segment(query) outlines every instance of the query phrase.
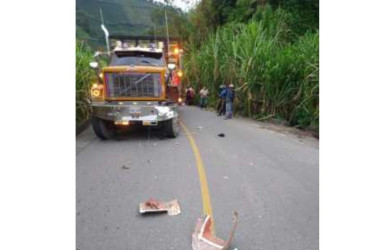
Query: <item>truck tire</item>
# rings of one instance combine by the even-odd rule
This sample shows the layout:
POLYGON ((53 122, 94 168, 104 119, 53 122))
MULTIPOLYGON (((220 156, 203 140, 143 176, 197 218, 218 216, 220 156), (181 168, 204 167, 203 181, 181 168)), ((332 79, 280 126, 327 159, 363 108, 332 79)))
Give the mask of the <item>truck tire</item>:
POLYGON ((179 132, 179 126, 178 119, 176 118, 175 118, 165 121, 165 132, 167 137, 172 138, 176 138, 178 136, 179 132))
POLYGON ((114 137, 115 133, 115 128, 114 124, 111 124, 111 122, 95 117, 93 117, 92 120, 92 126, 96 136, 103 140, 111 139, 114 137))

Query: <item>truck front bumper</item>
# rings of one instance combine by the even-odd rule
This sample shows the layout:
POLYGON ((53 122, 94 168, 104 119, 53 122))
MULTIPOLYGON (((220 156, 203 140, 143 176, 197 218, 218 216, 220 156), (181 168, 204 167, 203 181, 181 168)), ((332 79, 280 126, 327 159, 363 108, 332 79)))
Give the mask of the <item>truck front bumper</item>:
POLYGON ((157 126, 161 122, 172 119, 178 117, 177 105, 161 105, 156 102, 119 102, 115 103, 101 102, 92 102, 93 114, 94 116, 102 119, 107 120, 113 121, 117 125, 126 125, 139 124, 145 126, 157 126))

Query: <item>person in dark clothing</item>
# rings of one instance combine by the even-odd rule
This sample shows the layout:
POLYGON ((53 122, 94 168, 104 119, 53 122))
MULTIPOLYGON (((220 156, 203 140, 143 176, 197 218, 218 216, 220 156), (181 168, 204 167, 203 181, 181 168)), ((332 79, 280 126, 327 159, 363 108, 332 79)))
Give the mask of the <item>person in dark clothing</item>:
POLYGON ((221 97, 221 93, 225 90, 225 85, 221 85, 219 88, 219 101, 217 107, 217 114, 218 116, 225 115, 226 109, 226 107, 225 98, 221 97))
POLYGON ((186 95, 186 105, 188 105, 188 106, 192 104, 192 102, 194 95, 192 88, 190 86, 187 88, 186 95))
POLYGON ((234 87, 234 85, 232 84, 230 84, 227 92, 226 99, 226 119, 231 119, 233 115, 233 104, 235 96, 234 87))
POLYGON ((233 115, 233 103, 235 96, 234 90, 234 86, 235 85, 231 84, 221 93, 220 97, 225 99, 226 105, 226 115, 225 119, 231 119, 233 115))

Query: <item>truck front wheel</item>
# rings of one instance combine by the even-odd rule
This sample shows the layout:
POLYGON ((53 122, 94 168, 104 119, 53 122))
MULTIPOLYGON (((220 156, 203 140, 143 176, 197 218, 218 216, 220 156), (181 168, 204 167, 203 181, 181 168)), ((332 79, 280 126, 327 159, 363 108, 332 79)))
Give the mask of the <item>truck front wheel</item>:
POLYGON ((179 132, 179 126, 178 119, 176 118, 175 118, 165 121, 165 130, 167 137, 172 138, 176 138, 178 136, 179 132))
POLYGON ((92 126, 96 136, 103 140, 105 140, 113 138, 115 134, 115 127, 113 123, 114 122, 104 120, 96 117, 93 117, 92 120, 92 126))

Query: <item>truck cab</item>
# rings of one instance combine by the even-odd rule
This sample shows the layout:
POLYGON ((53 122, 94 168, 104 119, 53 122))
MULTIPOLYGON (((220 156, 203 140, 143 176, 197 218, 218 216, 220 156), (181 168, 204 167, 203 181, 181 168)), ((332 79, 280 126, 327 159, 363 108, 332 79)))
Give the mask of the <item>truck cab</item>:
POLYGON ((152 126, 162 128, 167 136, 173 138, 177 137, 179 132, 178 101, 170 96, 173 91, 173 87, 170 79, 171 75, 165 59, 165 47, 158 47, 155 43, 151 43, 141 46, 138 44, 130 45, 122 41, 116 41, 116 45, 110 52, 110 56, 108 65, 102 68, 98 68, 98 63, 92 62, 91 67, 95 68, 98 76, 98 81, 93 85, 91 90, 93 115, 92 120, 92 124, 95 134, 102 139, 109 139, 114 137, 116 130, 120 127, 143 126, 152 126))

